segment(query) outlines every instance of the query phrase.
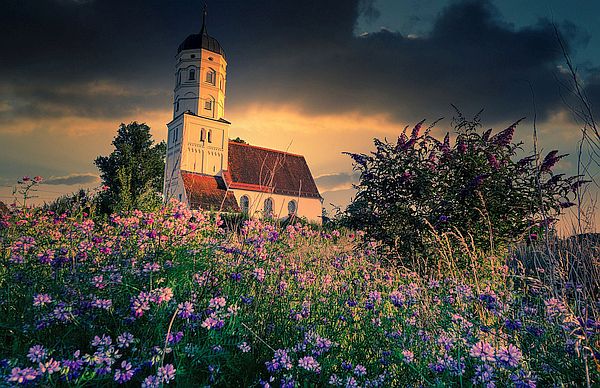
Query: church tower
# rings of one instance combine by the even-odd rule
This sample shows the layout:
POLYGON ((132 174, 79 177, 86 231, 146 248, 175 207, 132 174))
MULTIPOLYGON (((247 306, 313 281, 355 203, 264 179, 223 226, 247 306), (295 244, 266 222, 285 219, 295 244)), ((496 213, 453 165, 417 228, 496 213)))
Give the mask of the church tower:
POLYGON ((206 22, 207 12, 204 8, 201 32, 189 36, 180 44, 177 51, 174 78, 173 120, 168 125, 167 155, 163 193, 166 199, 174 198, 185 201, 185 193, 181 176, 181 170, 204 175, 221 176, 224 170, 227 170, 229 127, 230 123, 224 119, 227 62, 224 51, 218 41, 207 33, 206 22))

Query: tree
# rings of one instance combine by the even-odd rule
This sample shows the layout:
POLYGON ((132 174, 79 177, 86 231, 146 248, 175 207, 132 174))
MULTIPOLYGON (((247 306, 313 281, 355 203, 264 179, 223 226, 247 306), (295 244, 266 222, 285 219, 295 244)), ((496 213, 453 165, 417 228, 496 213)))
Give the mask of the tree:
POLYGON ((144 123, 133 122, 127 125, 121 124, 113 141, 114 151, 108 156, 100 156, 96 158, 95 163, 99 170, 105 189, 99 194, 100 211, 107 214, 120 210, 130 210, 134 209, 149 210, 161 204, 160 193, 162 189, 164 170, 165 166, 166 144, 162 142, 155 144, 150 133, 150 128, 144 123))
POLYGON ((513 143, 513 135, 520 120, 492 137, 492 130, 482 131, 479 116, 470 121, 459 115, 452 123, 456 139, 452 146, 449 132, 442 142, 429 135, 432 125, 423 131, 423 122, 417 124, 409 135, 404 131, 395 143, 375 139, 376 150, 370 154, 351 154, 355 169, 361 173, 356 197, 346 210, 343 219, 349 226, 363 229, 373 238, 383 241, 386 245, 404 256, 414 257, 424 252, 432 232, 458 232, 481 248, 490 249, 497 245, 525 238, 535 238, 540 231, 555 222, 562 209, 573 205, 569 198, 582 182, 578 177, 566 177, 552 172, 553 166, 564 156, 553 150, 543 159, 533 155, 515 160, 521 145, 513 143))

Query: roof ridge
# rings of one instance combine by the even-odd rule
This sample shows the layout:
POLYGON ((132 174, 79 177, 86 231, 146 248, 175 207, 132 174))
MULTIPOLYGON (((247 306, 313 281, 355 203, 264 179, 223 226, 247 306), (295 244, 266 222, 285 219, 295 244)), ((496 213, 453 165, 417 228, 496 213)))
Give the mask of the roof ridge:
POLYGON ((263 150, 268 151, 274 152, 287 155, 292 156, 300 157, 304 159, 304 155, 273 149, 259 146, 251 145, 250 144, 237 142, 230 139, 229 140, 229 144, 233 144, 246 147, 250 147, 263 150))

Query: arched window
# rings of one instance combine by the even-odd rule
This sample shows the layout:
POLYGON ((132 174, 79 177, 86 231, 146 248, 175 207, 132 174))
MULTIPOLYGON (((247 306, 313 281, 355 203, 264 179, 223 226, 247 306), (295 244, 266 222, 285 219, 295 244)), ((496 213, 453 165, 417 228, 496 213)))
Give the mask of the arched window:
POLYGON ((205 141, 205 130, 203 127, 200 132, 200 141, 203 142, 205 141))
POLYGON ((206 73, 206 82, 211 84, 214 85, 215 85, 216 81, 216 72, 214 69, 210 68, 209 68, 206 73))
POLYGON ((176 80, 177 84, 175 85, 179 86, 181 83, 181 70, 182 69, 178 70, 177 75, 177 82, 176 80))
POLYGON ((180 108, 179 98, 177 98, 175 102, 175 112, 178 112, 180 108))
POLYGON ((207 141, 210 143, 212 143, 212 130, 208 130, 207 137, 207 141))
POLYGON ((249 211, 249 197, 245 195, 243 195, 240 199, 240 207, 242 212, 244 213, 248 213, 249 211))
POLYGON ((295 214, 297 210, 297 205, 295 200, 292 200, 288 202, 288 213, 291 215, 295 214))
POLYGON ((191 68, 189 71, 189 80, 195 80, 195 68, 191 68))
POLYGON ((204 109, 207 110, 212 110, 213 106, 213 101, 211 97, 207 98, 204 104, 204 109))
POLYGON ((273 201, 271 198, 267 198, 264 202, 264 213, 265 217, 272 217, 273 215, 273 201))

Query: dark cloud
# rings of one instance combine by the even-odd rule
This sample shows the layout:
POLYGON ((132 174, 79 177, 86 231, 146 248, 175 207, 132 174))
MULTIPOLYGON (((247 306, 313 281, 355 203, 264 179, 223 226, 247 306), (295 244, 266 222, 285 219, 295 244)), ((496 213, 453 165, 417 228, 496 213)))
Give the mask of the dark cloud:
POLYGON ((88 173, 76 173, 65 176, 49 177, 42 182, 47 185, 86 185, 95 184, 100 182, 99 176, 94 174, 88 173))
POLYGON ((345 190, 351 188, 353 184, 357 183, 359 179, 359 174, 355 173, 349 173, 341 172, 330 174, 322 175, 314 179, 320 191, 332 191, 345 190))
MULTIPOLYGON (((516 29, 503 20, 491 3, 486 1, 458 1, 440 11, 429 34, 416 38, 385 30, 363 36, 355 36, 357 17, 378 18, 377 4, 370 0, 345 0, 305 1, 263 0, 259 1, 233 0, 209 3, 208 31, 220 40, 229 57, 228 106, 241 106, 247 103, 295 104, 311 115, 358 111, 366 114, 387 113, 398 119, 413 120, 444 115, 452 102, 468 112, 486 108, 485 119, 506 120, 532 115, 530 85, 534 87, 539 117, 543 118, 562 106, 557 79, 563 77, 555 68, 562 58, 551 24, 545 20, 524 28, 516 29)), ((168 2, 160 0, 104 0, 100 1, 32 0, 6 2, 0 15, 0 50, 8 55, 0 56, 0 124, 23 117, 50 117, 66 115, 119 118, 128 113, 154 109, 171 109, 175 49, 181 41, 200 27, 201 7, 197 1, 187 0, 168 2), (91 85, 98 80, 129 93, 94 93, 91 85)), ((585 42, 585 34, 570 23, 561 23, 569 49, 585 42)), ((593 88, 589 94, 598 101, 593 88)))

